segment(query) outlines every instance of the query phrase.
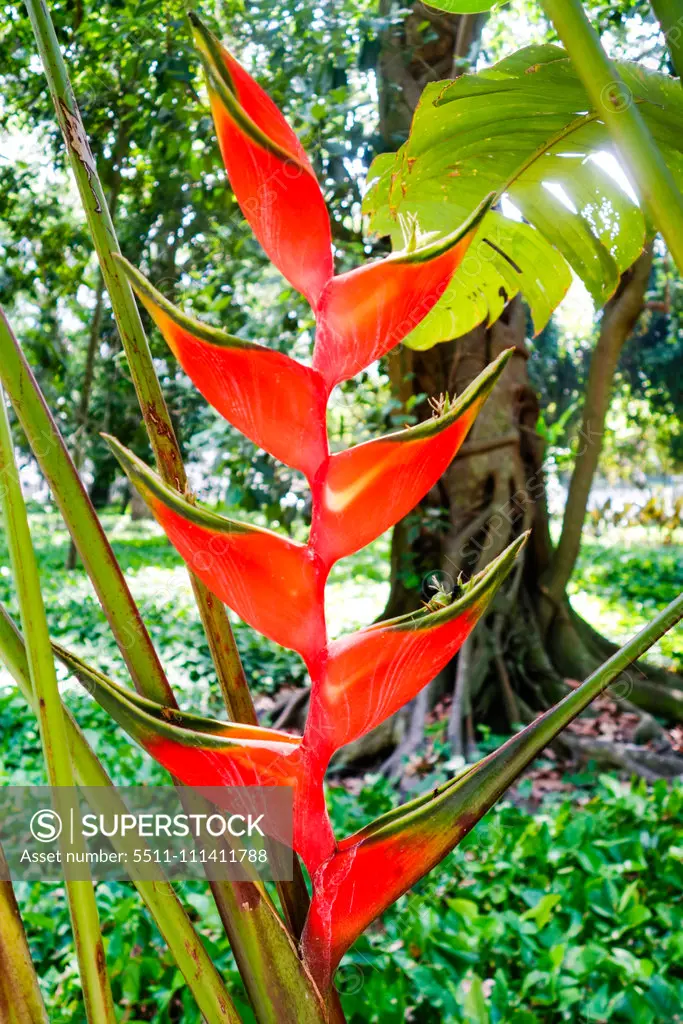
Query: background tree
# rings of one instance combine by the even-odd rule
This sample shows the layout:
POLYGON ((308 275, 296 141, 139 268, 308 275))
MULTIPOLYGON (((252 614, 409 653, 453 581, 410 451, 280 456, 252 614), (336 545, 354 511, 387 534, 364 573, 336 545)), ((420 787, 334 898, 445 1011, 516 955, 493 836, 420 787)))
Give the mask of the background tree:
MULTIPOLYGON (((520 529, 533 528, 533 540, 520 571, 443 678, 435 681, 431 697, 423 692, 414 704, 412 720, 397 755, 408 753, 421 739, 428 709, 445 689, 454 691, 449 734, 457 750, 463 750, 463 725, 471 746, 474 739, 473 721, 486 721, 505 730, 555 700, 569 678, 581 677, 612 648, 572 610, 565 593, 578 555, 591 485, 597 470, 614 379, 624 345, 630 337, 631 376, 645 385, 640 355, 642 338, 636 329, 645 308, 653 254, 649 248, 623 276, 603 311, 585 383, 585 394, 574 416, 575 457, 561 534, 555 547, 550 538, 544 475, 545 444, 537 429, 541 409, 535 382, 551 376, 543 343, 528 343, 528 325, 520 296, 511 300, 491 328, 480 325, 465 335, 418 352, 404 346, 391 357, 390 371, 395 396, 421 420, 431 417, 430 396, 460 392, 492 357, 511 345, 517 351, 502 381, 452 465, 426 501, 394 530, 392 549, 392 588, 385 615, 392 616, 418 606, 436 569, 452 582, 482 569, 520 529)), ((407 138, 415 108, 426 83, 456 76, 471 67, 480 49, 485 15, 448 15, 414 3, 406 17, 399 5, 383 4, 385 20, 378 66, 380 77, 380 124, 384 146, 392 149, 407 138)), ((672 679, 663 672, 644 667, 642 680, 630 689, 629 698, 648 712, 678 714, 683 710, 672 679)), ((632 7, 606 10, 598 5, 596 15, 622 38, 626 16, 634 13, 632 7)), ((671 410, 670 394, 662 388, 663 402, 671 410)), ((664 367, 675 344, 660 355, 664 367)), ((570 361, 564 359, 564 370, 575 374, 570 361)), ((647 714, 643 734, 653 725, 647 714)), ((659 40, 660 59, 666 55, 659 40)))

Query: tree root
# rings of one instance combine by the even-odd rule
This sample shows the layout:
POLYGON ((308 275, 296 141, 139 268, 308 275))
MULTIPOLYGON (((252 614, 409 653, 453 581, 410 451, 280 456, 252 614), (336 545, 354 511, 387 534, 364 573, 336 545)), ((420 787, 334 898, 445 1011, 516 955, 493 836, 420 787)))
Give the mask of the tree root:
POLYGON ((594 760, 599 767, 616 768, 641 777, 650 782, 663 778, 673 779, 683 777, 683 756, 672 753, 660 753, 633 743, 626 743, 575 736, 566 731, 561 737, 563 745, 570 750, 573 755, 584 761, 594 760))
POLYGON ((423 689, 411 703, 410 708, 408 726, 405 734, 392 753, 380 768, 380 772, 390 778, 395 779, 401 775, 404 761, 421 747, 424 739, 427 715, 429 711, 431 684, 423 689))

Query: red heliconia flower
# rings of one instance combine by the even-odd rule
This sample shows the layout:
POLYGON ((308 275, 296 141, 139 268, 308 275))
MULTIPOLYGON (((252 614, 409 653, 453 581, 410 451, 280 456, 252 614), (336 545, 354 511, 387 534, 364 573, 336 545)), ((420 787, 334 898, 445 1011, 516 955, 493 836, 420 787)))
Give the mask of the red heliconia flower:
POLYGON ((509 349, 486 368, 446 411, 419 425, 378 438, 331 456, 326 466, 313 483, 313 518, 310 542, 327 566, 362 548, 379 536, 410 511, 438 480, 452 461, 483 404, 494 386, 512 353, 509 349))
POLYGON ((302 145, 271 99, 195 16, 190 14, 196 42, 205 68, 211 106, 222 156, 241 209, 268 256, 295 288, 302 292, 315 310, 321 294, 333 274, 331 233, 328 212, 314 172, 302 145))
POLYGON ((121 686, 59 645, 54 645, 55 653, 109 714, 157 761, 184 784, 196 788, 248 786, 287 786, 293 790, 293 846, 312 873, 334 853, 335 841, 324 801, 323 776, 324 768, 310 750, 304 750, 300 736, 258 726, 216 720, 162 706, 121 686))
MULTIPOLYGON (((524 539, 518 539, 448 604, 376 624, 329 643, 324 616, 324 586, 333 562, 368 544, 409 512, 437 481, 453 458, 512 353, 503 353, 456 399, 431 420, 337 453, 329 453, 325 408, 332 388, 387 352, 426 316, 454 275, 488 205, 488 201, 460 228, 442 241, 401 253, 334 277, 329 221, 320 189, 300 143, 270 99, 210 33, 193 17, 223 158, 241 209, 273 262, 312 305, 318 323, 312 364, 309 368, 283 354, 203 325, 175 308, 123 259, 118 262, 180 363, 208 401, 253 442, 307 476, 312 491, 312 527, 306 545, 200 508, 191 496, 178 494, 117 441, 107 440, 182 558, 211 591, 258 631, 303 656, 311 675, 310 715, 302 738, 265 728, 209 720, 148 702, 71 659, 70 667, 118 721, 173 775, 190 786, 287 785, 294 793, 293 847, 305 862, 313 882, 313 902, 304 937, 304 954, 321 985, 327 985, 340 956, 367 923, 413 882, 455 833, 453 826, 438 838, 413 828, 423 811, 399 810, 354 837, 336 844, 325 804, 324 777, 331 754, 378 725, 416 695, 448 663, 484 613, 517 556, 524 539)), ((451 804, 438 802, 445 823, 451 804)))
POLYGON ((178 310, 147 282, 145 278, 126 261, 121 259, 120 265, 182 367, 211 405, 227 420, 255 443, 281 461, 301 471, 311 480, 328 456, 327 432, 325 428, 327 396, 322 378, 317 372, 284 354, 205 325, 178 310))
POLYGON ((265 529, 223 517, 194 505, 165 483, 136 456, 114 439, 104 435, 117 458, 173 544, 195 574, 225 603, 253 627, 273 640, 300 653, 307 660, 314 658, 325 643, 324 604, 323 599, 324 576, 321 561, 313 548, 291 541, 265 529))
POLYGON ((513 543, 479 575, 468 584, 462 597, 437 610, 427 608, 395 619, 376 623, 328 644, 319 662, 312 670, 311 704, 303 745, 323 750, 329 755, 344 745, 349 744, 380 724, 403 706, 439 673, 461 646, 487 608, 512 566, 523 541, 523 537, 513 543))

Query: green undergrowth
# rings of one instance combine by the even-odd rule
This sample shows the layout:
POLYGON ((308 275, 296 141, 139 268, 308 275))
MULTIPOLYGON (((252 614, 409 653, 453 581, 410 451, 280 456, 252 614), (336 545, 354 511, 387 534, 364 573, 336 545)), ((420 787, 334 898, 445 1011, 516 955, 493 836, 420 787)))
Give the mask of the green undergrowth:
MULTIPOLYGON (((600 539, 584 537, 579 561, 570 585, 573 605, 583 617, 615 642, 622 642, 653 618, 656 613, 683 591, 683 558, 680 543, 666 543, 662 530, 636 528, 629 530, 612 530, 600 539)), ((683 626, 679 625, 658 643, 649 656, 660 663, 670 665, 679 671, 683 670, 683 626)))
MULTIPOLYGON (((624 784, 605 774, 596 780, 585 773, 568 799, 549 801, 533 813, 508 801, 495 808, 432 874, 401 899, 357 943, 344 960, 336 979, 350 1024, 603 1024, 672 1024, 683 1019, 683 785, 624 784)), ((101 883, 97 891, 116 1004, 126 1024, 201 1024, 180 976, 135 892, 125 884, 101 883)), ((16 887, 53 1024, 81 1024, 82 1019, 63 889, 45 884, 16 887)), ((199 883, 185 883, 179 890, 230 988, 245 1022, 253 1021, 210 896, 199 883)), ((336 787, 330 795, 336 831, 346 833, 392 805, 394 798, 387 783, 370 777, 359 794, 352 796, 336 787)))
MULTIPOLYGON (((545 802, 534 814, 507 801, 489 814, 441 865, 383 916, 382 922, 363 936, 343 962, 338 982, 352 1023, 418 1021, 423 1024, 540 1024, 620 1022, 662 1024, 683 1021, 683 785, 625 784, 606 774, 595 780, 586 772, 569 798, 545 802)), ((390 806, 390 794, 376 781, 353 798, 338 790, 334 802, 336 818, 354 827, 390 806)))

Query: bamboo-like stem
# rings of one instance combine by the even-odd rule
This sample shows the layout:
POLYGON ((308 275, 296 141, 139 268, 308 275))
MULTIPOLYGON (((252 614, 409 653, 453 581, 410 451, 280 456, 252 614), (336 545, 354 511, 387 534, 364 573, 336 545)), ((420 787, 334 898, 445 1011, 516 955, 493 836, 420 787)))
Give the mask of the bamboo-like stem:
MULTIPOLYGON (((24 634, 26 638, 28 662, 33 691, 38 705, 38 717, 47 777, 51 787, 56 811, 66 814, 62 790, 74 788, 74 780, 66 729, 43 602, 37 565, 30 535, 26 510, 15 462, 4 394, 0 388, 0 472, 2 479, 2 505, 13 572, 24 634)), ((115 1024, 116 1019, 108 976, 93 884, 91 880, 66 880, 66 888, 81 979, 85 1012, 91 1024, 115 1024)), ((76 831, 73 844, 76 854, 85 853, 85 844, 76 831)))
MULTIPOLYGON (((7 1003, 12 1007, 18 1024, 49 1024, 34 966, 32 962, 23 924, 11 881, 0 881, 0 986, 7 1003)), ((0 872, 6 880, 9 875, 3 851, 0 847, 0 872)))
MULTIPOLYGON (((131 287, 113 259, 120 249, 107 202, 46 3, 36 0, 25 0, 59 123, 91 235, 129 366, 150 441, 160 474, 165 481, 182 493, 187 489, 187 479, 174 429, 154 368, 148 343, 131 287)), ((234 720, 256 723, 255 711, 225 608, 195 575, 191 574, 192 585, 228 712, 234 720)))
MULTIPOLYGON (((97 347, 99 341, 104 309, 104 281, 100 270, 98 271, 95 291, 96 297, 94 309, 90 325, 84 372, 81 384, 81 394, 76 415, 77 430, 73 461, 79 475, 86 457, 87 445, 87 433, 91 392, 94 378, 97 347)), ((66 570, 73 570, 77 563, 77 551, 72 538, 69 547, 66 562, 66 570)))
POLYGON ((652 0, 652 6, 665 36, 667 46, 675 71, 679 78, 683 79, 683 0, 652 0))
MULTIPOLYGON (((237 1024, 238 1018, 230 997, 219 974, 214 966, 171 884, 133 878, 135 886, 167 944, 207 1024, 237 1024)), ((96 813, 111 811, 113 783, 68 710, 65 710, 65 721, 71 758, 77 783, 89 789, 89 798, 96 813), (106 801, 97 802, 97 793, 110 791, 106 801)), ((38 709, 33 695, 25 646, 18 630, 4 608, 0 605, 0 658, 14 679, 23 697, 36 714, 38 709)))
POLYGON ((602 47, 599 37, 588 19, 580 0, 542 0, 545 11, 553 23, 570 57, 596 111, 604 121, 615 142, 640 196, 665 240, 679 270, 683 273, 683 198, 647 126, 623 81, 602 47))

